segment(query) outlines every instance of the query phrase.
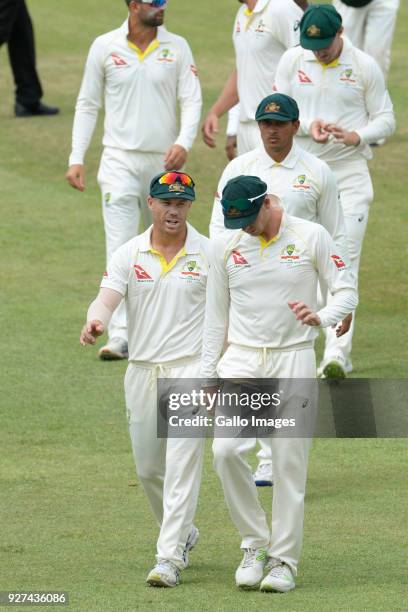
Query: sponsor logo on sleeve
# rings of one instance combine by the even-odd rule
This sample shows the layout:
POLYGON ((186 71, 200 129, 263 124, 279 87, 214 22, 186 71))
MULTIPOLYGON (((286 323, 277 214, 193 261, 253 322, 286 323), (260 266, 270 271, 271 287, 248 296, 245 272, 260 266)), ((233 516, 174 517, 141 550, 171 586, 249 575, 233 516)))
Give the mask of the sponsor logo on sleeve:
POLYGON ((346 267, 344 262, 339 255, 331 255, 331 258, 334 262, 338 270, 346 269, 344 268, 346 267))

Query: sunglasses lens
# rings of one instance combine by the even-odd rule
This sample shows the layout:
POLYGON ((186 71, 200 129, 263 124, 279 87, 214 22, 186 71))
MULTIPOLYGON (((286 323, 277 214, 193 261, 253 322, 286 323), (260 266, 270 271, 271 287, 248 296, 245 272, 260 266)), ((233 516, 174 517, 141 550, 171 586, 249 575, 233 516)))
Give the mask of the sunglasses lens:
POLYGON ((154 0, 150 3, 153 7, 158 8, 160 8, 166 5, 167 4, 167 0, 154 0))
POLYGON ((187 174, 175 172, 170 172, 162 176, 159 181, 162 184, 174 184, 175 182, 179 182, 190 187, 194 186, 193 180, 187 174))

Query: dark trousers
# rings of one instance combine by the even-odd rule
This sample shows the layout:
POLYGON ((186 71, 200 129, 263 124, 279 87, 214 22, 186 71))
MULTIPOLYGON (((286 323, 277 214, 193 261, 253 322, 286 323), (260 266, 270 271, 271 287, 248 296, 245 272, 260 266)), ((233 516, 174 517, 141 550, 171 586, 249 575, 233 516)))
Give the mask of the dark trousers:
POLYGON ((7 43, 10 62, 16 87, 15 93, 16 101, 27 107, 36 106, 43 94, 41 84, 35 67, 35 48, 33 26, 24 0, 0 0, 0 45, 7 43))

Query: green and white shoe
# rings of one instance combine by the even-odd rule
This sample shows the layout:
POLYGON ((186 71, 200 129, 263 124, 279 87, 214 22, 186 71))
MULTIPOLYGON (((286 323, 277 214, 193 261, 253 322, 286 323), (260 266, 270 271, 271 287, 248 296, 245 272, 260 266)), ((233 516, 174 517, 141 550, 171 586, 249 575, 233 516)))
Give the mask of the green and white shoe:
POLYGON ((248 548, 244 550, 244 556, 238 568, 237 568, 235 576, 236 584, 239 588, 246 589, 257 589, 263 577, 265 567, 267 560, 267 555, 265 547, 256 549, 248 548))
POLYGON ((285 564, 276 559, 272 559, 268 562, 267 567, 270 571, 261 582, 260 589, 261 591, 270 592, 287 592, 295 588, 295 581, 291 569, 285 564))
POLYGON ((146 582, 152 586, 157 587, 169 587, 171 588, 177 586, 180 582, 180 569, 172 562, 165 559, 159 559, 156 565, 148 575, 146 582))

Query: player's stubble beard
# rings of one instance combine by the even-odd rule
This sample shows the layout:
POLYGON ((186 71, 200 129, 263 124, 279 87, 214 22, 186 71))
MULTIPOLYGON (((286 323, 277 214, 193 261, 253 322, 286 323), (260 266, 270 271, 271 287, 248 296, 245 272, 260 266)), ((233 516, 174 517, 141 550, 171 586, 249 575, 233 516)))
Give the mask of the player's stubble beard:
POLYGON ((140 19, 141 23, 145 26, 152 27, 157 27, 163 25, 164 21, 164 15, 165 11, 156 9, 149 9, 144 15, 140 15, 140 19))

